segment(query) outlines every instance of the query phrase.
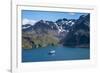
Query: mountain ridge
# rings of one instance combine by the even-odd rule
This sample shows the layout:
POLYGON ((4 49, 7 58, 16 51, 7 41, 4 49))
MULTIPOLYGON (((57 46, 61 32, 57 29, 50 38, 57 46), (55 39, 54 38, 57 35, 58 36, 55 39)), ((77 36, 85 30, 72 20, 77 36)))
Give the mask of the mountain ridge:
POLYGON ((56 20, 55 22, 51 21, 40 20, 35 23, 34 25, 32 24, 30 24, 22 25, 22 35, 23 41, 22 39, 22 41, 25 46, 25 42, 24 44, 23 39, 25 41, 27 41, 26 44, 28 41, 28 46, 30 42, 31 45, 31 47, 33 47, 32 43, 33 44, 35 43, 35 47, 36 45, 40 45, 42 43, 42 47, 45 43, 45 46, 52 44, 56 45, 58 44, 69 47, 88 47, 89 49, 90 37, 90 14, 86 14, 88 15, 82 15, 78 18, 80 19, 70 19, 64 18, 56 20), (48 42, 48 39, 51 39, 52 41, 49 40, 48 42), (28 40, 26 39, 27 37, 28 39, 28 40), (36 43, 37 41, 39 42, 37 43, 36 43), (38 41, 43 41, 41 42, 38 41), (43 38, 44 37, 46 38, 43 38), (29 40, 30 38, 30 41, 29 40), (46 44, 47 43, 49 44, 46 44))

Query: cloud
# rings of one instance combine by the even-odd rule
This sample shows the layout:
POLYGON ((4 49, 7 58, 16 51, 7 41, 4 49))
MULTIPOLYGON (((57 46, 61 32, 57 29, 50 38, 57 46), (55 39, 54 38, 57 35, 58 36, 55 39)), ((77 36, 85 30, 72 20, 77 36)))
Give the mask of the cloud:
POLYGON ((28 23, 30 21, 27 19, 23 19, 22 22, 23 25, 28 23))
POLYGON ((22 25, 29 24, 33 25, 38 21, 34 20, 33 20, 25 18, 22 20, 22 25))
POLYGON ((75 13, 71 12, 70 11, 69 15, 75 15, 75 13))

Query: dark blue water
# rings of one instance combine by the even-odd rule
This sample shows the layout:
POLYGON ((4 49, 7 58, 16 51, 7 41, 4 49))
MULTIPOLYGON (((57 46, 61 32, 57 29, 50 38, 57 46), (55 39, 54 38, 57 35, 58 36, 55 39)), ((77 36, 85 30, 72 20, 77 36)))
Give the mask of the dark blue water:
POLYGON ((28 50, 30 49, 26 50, 28 49, 22 49, 22 62, 32 62, 47 61, 58 61, 63 60, 61 61, 66 60, 78 60, 89 59, 90 57, 90 49, 88 48, 73 48, 59 47, 48 47, 46 48, 32 49, 28 50), (56 51, 54 55, 52 55, 48 54, 51 49, 54 49, 56 51))

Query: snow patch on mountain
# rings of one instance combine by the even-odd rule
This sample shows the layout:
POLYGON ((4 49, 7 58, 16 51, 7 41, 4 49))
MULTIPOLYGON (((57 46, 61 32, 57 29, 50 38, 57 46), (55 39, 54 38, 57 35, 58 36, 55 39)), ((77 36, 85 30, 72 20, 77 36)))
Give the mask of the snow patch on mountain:
POLYGON ((32 26, 28 26, 26 27, 22 27, 22 29, 26 29, 32 26))

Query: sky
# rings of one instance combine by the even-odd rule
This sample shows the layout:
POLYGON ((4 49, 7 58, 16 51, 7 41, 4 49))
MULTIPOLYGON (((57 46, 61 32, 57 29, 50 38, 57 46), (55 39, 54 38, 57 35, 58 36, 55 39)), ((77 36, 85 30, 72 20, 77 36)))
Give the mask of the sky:
POLYGON ((43 20, 51 21, 55 22, 56 20, 65 18, 70 19, 77 19, 81 16, 79 15, 85 15, 88 13, 82 13, 68 12, 61 12, 47 11, 42 11, 28 10, 22 10, 22 16, 23 24, 26 23, 28 23, 30 19, 30 23, 35 23, 36 21, 43 20))

